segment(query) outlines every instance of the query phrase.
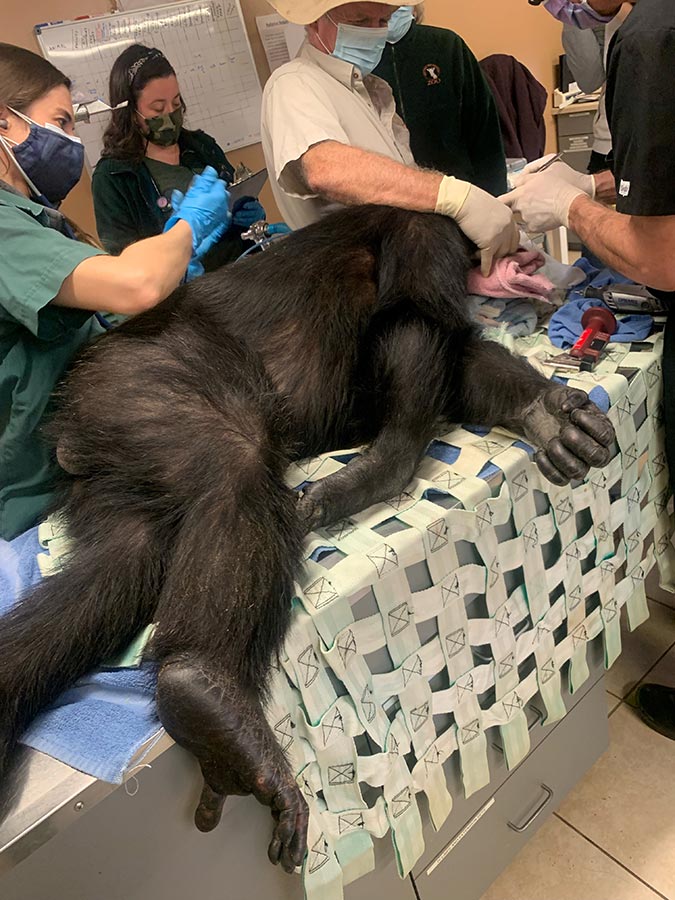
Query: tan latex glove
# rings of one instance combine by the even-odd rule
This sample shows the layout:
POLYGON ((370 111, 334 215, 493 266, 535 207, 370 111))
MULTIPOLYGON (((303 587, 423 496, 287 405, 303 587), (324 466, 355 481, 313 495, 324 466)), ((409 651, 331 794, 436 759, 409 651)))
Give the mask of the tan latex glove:
POLYGON ((518 219, 523 221, 528 233, 540 233, 550 231, 562 225, 569 227, 569 211, 572 204, 578 196, 587 196, 585 192, 553 174, 552 168, 525 181, 522 185, 501 198, 511 209, 518 219))
POLYGON ((441 183, 438 194, 435 212, 453 218, 466 236, 479 247, 481 258, 481 269, 484 276, 490 275, 493 259, 514 254, 519 245, 519 231, 509 209, 499 200, 473 185, 450 176, 445 176, 441 183))
MULTIPOLYGON (((595 199, 596 191, 595 180, 592 175, 580 173, 561 161, 557 161, 540 174, 554 175, 582 191, 592 199, 595 199)), ((528 164, 522 171, 512 174, 509 179, 514 189, 519 187, 539 174, 539 170, 553 158, 555 154, 550 154, 528 164)))

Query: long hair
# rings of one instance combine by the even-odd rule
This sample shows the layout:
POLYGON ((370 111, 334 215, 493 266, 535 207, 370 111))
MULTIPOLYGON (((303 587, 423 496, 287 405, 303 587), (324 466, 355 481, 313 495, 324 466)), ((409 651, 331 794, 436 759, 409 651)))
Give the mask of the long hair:
POLYGON ((136 117, 138 97, 149 82, 155 79, 175 75, 175 71, 167 59, 160 52, 139 44, 133 44, 125 49, 115 61, 110 72, 109 85, 109 104, 113 107, 124 101, 129 101, 127 106, 113 112, 103 137, 102 158, 124 159, 136 162, 142 161, 145 156, 147 140, 141 129, 136 117), (138 67, 138 63, 150 54, 149 58, 138 67))
POLYGON ((24 48, 0 42, 0 105, 11 107, 25 114, 32 104, 54 88, 62 85, 70 89, 71 81, 51 63, 41 56, 24 48))
MULTIPOLYGON (((19 112, 26 114, 33 103, 56 87, 63 86, 70 90, 72 81, 51 63, 43 57, 27 49, 6 43, 0 41, 0 105, 11 107, 19 112)), ((97 242, 69 218, 65 217, 79 241, 99 247, 97 242)))

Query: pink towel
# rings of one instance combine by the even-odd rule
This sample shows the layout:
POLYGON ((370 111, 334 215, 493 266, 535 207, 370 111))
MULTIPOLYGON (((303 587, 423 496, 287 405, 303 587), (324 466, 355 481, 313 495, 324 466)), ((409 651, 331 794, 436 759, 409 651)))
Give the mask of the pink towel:
POLYGON ((514 255, 499 259, 494 262, 489 276, 483 276, 479 267, 471 270, 468 276, 468 293, 492 298, 532 297, 548 302, 555 287, 549 279, 536 273, 545 263, 544 255, 535 250, 520 249, 514 255))

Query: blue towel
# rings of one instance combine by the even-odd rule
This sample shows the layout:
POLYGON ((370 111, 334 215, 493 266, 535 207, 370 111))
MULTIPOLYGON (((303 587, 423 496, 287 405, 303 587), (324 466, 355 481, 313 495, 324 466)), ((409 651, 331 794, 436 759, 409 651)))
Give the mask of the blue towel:
MULTIPOLYGON (((552 316, 548 326, 548 336, 552 344, 561 348, 571 347, 578 339, 582 333, 583 329, 581 322, 583 312, 590 307, 607 307, 602 301, 590 298, 570 300, 552 316)), ((640 314, 623 316, 617 320, 618 324, 617 331, 610 337, 610 341, 621 342, 643 341, 651 332, 654 324, 652 316, 640 314)))
MULTIPOLYGON (((154 736, 161 727, 155 705, 156 670, 152 664, 145 664, 138 668, 95 672, 83 678, 74 686, 62 694, 54 705, 35 719, 21 740, 29 746, 46 753, 85 773, 109 782, 120 783, 131 761, 140 748, 154 736)), ((38 582, 41 577, 37 562, 37 554, 45 551, 38 541, 38 529, 34 528, 10 542, 0 541, 0 616, 11 608, 25 591, 38 582)))

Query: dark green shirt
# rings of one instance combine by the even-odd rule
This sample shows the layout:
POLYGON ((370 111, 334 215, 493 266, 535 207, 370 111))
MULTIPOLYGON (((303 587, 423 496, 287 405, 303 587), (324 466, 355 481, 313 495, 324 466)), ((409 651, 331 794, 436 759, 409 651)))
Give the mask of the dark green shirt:
POLYGON ((184 194, 188 189, 193 177, 196 172, 186 166, 178 164, 174 165, 157 160, 146 158, 144 163, 147 167, 158 188, 160 194, 166 198, 170 198, 172 191, 177 189, 184 194))
POLYGON ((10 191, 0 189, 0 537, 9 540, 36 523, 50 500, 55 460, 40 436, 40 428, 48 411, 53 388, 77 349, 103 330, 90 312, 51 305, 65 280, 82 261, 103 252, 73 239, 53 227, 55 219, 43 206, 10 191))
MULTIPOLYGON (((163 186, 158 183, 153 161, 146 158, 140 161, 109 158, 100 159, 93 173, 92 189, 98 234, 102 244, 109 253, 117 255, 130 244, 142 239, 161 234, 172 211, 169 203, 171 188, 180 188, 180 184, 170 184, 168 178, 171 173, 162 172, 168 177, 163 186)), ((228 184, 233 180, 234 170, 221 148, 212 137, 199 130, 183 130, 179 139, 180 165, 164 167, 192 172, 202 171, 207 165, 213 167, 228 184)), ((240 239, 244 229, 232 224, 218 244, 210 250, 202 262, 207 271, 236 260, 251 244, 240 239)))
POLYGON ((506 192, 506 169, 498 115, 494 99, 474 55, 462 39, 450 30, 424 25, 413 25, 407 35, 394 45, 387 44, 382 60, 374 73, 388 82, 393 90, 398 111, 410 132, 412 153, 419 166, 434 169, 470 182, 495 195, 506 192))

